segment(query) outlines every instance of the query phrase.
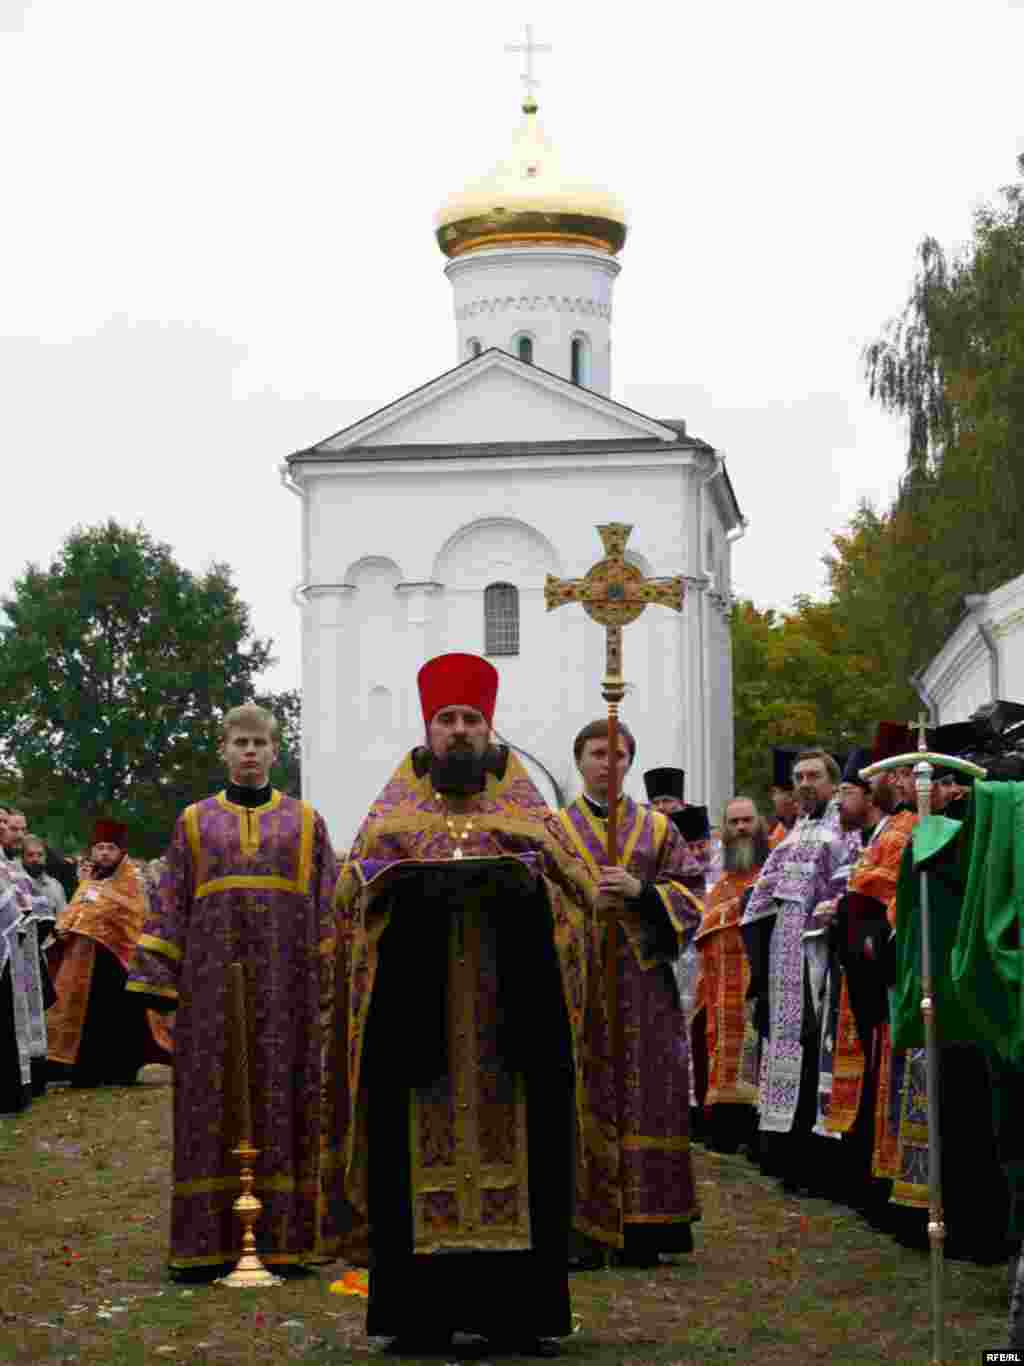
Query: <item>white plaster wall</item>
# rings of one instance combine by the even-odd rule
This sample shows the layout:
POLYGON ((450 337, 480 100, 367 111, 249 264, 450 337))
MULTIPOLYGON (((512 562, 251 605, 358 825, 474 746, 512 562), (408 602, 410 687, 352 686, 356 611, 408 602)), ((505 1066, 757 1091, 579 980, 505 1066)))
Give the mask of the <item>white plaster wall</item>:
POLYGON ((992 700, 992 672, 990 655, 979 629, 979 622, 985 623, 993 634, 998 658, 998 692, 1003 699, 1024 702, 1024 579, 1023 575, 1000 586, 978 602, 950 636, 922 674, 923 685, 937 704, 941 724, 964 720, 980 706, 992 700))
POLYGON ((1017 621, 1004 632, 999 639, 1002 669, 1002 691, 1005 699, 1024 702, 1024 621, 1017 621))
POLYGON ((986 651, 982 648, 975 651, 969 665, 961 670, 955 679, 945 680, 933 695, 939 706, 940 721, 944 724, 967 719, 978 707, 991 700, 991 683, 989 657, 986 651))
POLYGON ((479 250, 450 261, 444 269, 452 285, 457 338, 457 361, 468 359, 470 338, 479 339, 484 350, 494 346, 512 353, 514 335, 527 331, 534 340, 533 363, 571 380, 570 341, 575 332, 586 335, 590 344, 590 370, 585 387, 610 395, 610 330, 613 283, 621 268, 616 259, 599 252, 577 248, 520 247, 479 250))
MULTIPOLYGON (((314 585, 305 612, 303 679, 307 719, 319 732, 304 751, 306 794, 324 815, 336 845, 344 849, 397 760, 423 736, 414 676, 425 659, 447 650, 484 650, 483 588, 492 581, 512 581, 520 590, 521 654, 493 660, 501 677, 495 725, 508 739, 537 755, 575 793, 571 740, 584 723, 607 712, 599 688, 604 669, 604 632, 574 604, 547 614, 542 598, 545 573, 578 578, 604 554, 594 526, 613 519, 636 523, 629 551, 646 574, 698 573, 695 545, 687 529, 694 521, 692 472, 684 466, 645 467, 639 454, 634 464, 553 470, 522 465, 510 471, 483 460, 458 469, 437 461, 412 471, 382 464, 358 473, 344 467, 308 478, 311 529, 307 581, 314 585)), ((654 606, 625 631, 624 674, 632 685, 621 712, 638 740, 638 761, 627 790, 642 799, 642 770, 670 763, 688 768, 690 800, 717 803, 732 779, 720 731, 732 705, 720 697, 714 744, 730 773, 705 784, 700 740, 707 697, 725 685, 723 669, 700 685, 700 593, 690 590, 681 616, 654 606)))
POLYGON ((372 445, 479 443, 497 441, 552 441, 594 439, 627 439, 637 435, 636 426, 625 422, 598 399, 583 403, 578 389, 566 391, 552 379, 540 394, 533 376, 494 366, 474 376, 471 382, 454 385, 427 405, 399 414, 372 434, 372 445))

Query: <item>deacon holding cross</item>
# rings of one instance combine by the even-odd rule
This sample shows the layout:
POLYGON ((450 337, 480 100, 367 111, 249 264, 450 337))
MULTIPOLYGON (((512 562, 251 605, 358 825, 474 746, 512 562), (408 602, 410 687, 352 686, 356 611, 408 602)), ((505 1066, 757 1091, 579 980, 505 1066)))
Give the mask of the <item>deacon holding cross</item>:
MULTIPOLYGON (((626 726, 618 723, 615 754, 610 749, 607 719, 585 725, 574 741, 574 758, 584 786, 580 798, 559 815, 567 834, 584 860, 598 893, 615 1066, 624 1244, 616 1259, 624 1266, 658 1266, 659 1254, 692 1252, 691 1222, 699 1217, 688 1141, 690 1096, 687 1026, 673 966, 700 924, 702 905, 687 884, 688 879, 703 892, 703 865, 697 865, 670 816, 622 795, 616 798, 621 857, 615 864, 608 857, 608 824, 611 778, 618 793, 636 754, 635 740, 626 726)), ((589 1266, 601 1255, 594 1239, 589 1248, 574 1237, 569 1254, 589 1266)))
POLYGON ((593 884, 562 827, 512 753, 490 740, 499 677, 488 660, 457 652, 432 659, 418 673, 426 742, 407 754, 371 808, 342 872, 337 895, 349 972, 339 1026, 349 1070, 341 1082, 349 1112, 341 1203, 369 1222, 371 1259, 367 1333, 395 1337, 394 1349, 406 1355, 446 1349, 455 1330, 480 1335, 495 1349, 555 1356, 555 1338, 572 1333, 566 1262, 570 1214, 614 1245, 622 1242, 614 1081, 604 1042, 603 1003, 588 1009, 588 983, 599 982, 593 884))

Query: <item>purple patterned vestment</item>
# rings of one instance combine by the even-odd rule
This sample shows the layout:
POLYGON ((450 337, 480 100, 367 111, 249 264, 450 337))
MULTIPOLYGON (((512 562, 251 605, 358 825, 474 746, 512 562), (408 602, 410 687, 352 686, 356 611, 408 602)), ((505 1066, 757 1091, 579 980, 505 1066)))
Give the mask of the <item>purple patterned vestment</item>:
POLYGON ((573 1176, 575 1217, 613 1247, 623 1244, 614 1089, 601 999, 590 1000, 600 981, 592 886, 582 860, 515 756, 500 750, 483 788, 454 813, 430 782, 428 751, 408 754, 370 809, 339 880, 338 904, 346 970, 339 982, 338 1027, 348 1065, 338 1078, 347 1120, 342 1204, 369 1224, 370 1272, 367 1333, 468 1331, 501 1341, 571 1333, 566 1255, 573 1176))
POLYGON ((177 1005, 174 1042, 174 1143, 170 1267, 204 1267, 236 1260, 241 1234, 231 1206, 239 1192, 234 1084, 227 1058, 228 969, 233 960, 243 963, 247 989, 249 1074, 254 1142, 257 1150, 255 1191, 264 1207, 255 1229, 259 1255, 269 1263, 298 1263, 330 1257, 336 1246, 326 1195, 338 1157, 338 1141, 322 1100, 329 1036, 323 1027, 333 1006, 336 935, 333 902, 338 870, 322 817, 308 804, 274 791, 265 805, 249 808, 230 803, 225 792, 191 805, 178 820, 163 876, 132 965, 127 989, 177 1005))
POLYGON ((838 802, 832 800, 821 817, 802 817, 769 855, 740 922, 745 926, 772 916, 777 917, 769 948, 769 993, 770 1033, 764 1044, 759 1091, 760 1130, 771 1133, 790 1133, 798 1103, 803 1052, 801 1037, 803 1030, 805 948, 804 931, 813 927, 812 912, 821 903, 843 894, 860 835, 844 836, 839 827, 838 802))
MULTIPOLYGON (((681 1250, 689 1235, 679 1229, 699 1217, 689 1146, 690 1083, 686 1024, 672 968, 681 948, 689 943, 701 921, 702 905, 686 885, 689 880, 702 887, 705 872, 673 825, 663 814, 623 797, 619 810, 620 864, 649 888, 648 896, 630 903, 613 931, 617 965, 615 1062, 623 1217, 628 1247, 640 1231, 645 1252, 681 1250), (660 922, 657 926, 640 910, 645 900, 660 922)), ((582 798, 559 814, 595 881, 608 864, 605 823, 582 798)), ((601 925, 602 955, 607 951, 607 929, 601 925)))

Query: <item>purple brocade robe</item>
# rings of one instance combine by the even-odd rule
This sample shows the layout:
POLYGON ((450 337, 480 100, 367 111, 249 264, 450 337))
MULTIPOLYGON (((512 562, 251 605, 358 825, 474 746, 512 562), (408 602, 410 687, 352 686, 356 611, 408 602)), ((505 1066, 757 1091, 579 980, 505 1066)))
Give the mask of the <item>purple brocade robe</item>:
POLYGON ((355 840, 337 888, 345 985, 339 979, 338 1026, 348 1066, 338 1080, 347 1116, 341 1218, 368 1220, 372 1259, 366 1327, 369 1334, 458 1330, 496 1336, 563 1335, 571 1332, 566 1264, 571 1182, 575 1178, 575 1214, 614 1247, 622 1244, 613 1076, 606 1053, 602 1004, 589 1001, 599 975, 590 878, 565 832, 513 755, 459 814, 448 813, 416 751, 406 757, 372 807, 355 840))
MULTIPOLYGON (((690 1084, 687 1027, 672 969, 682 947, 690 943, 701 920, 702 904, 685 883, 703 887, 704 869, 672 824, 663 814, 623 797, 619 809, 620 865, 654 890, 650 908, 660 924, 640 912, 640 901, 628 902, 613 935, 617 958, 615 1067, 623 1220, 627 1236, 643 1230, 642 1243, 647 1252, 685 1250, 689 1233, 679 1229, 699 1217, 689 1146, 690 1084)), ((581 854, 595 883, 608 863, 605 825, 581 799, 559 814, 564 827, 581 854)), ((607 929, 601 922, 602 959, 606 951, 607 929)))
POLYGON ((239 1192, 238 1161, 230 1154, 238 1139, 235 1083, 227 1059, 228 968, 234 960, 243 963, 247 990, 248 1059, 254 1145, 257 1149, 255 1192, 264 1206, 254 1232, 262 1260, 278 1264, 330 1259, 338 1244, 327 1197, 340 1150, 331 1115, 323 1103, 325 1067, 330 1065, 330 1021, 333 1004, 336 934, 333 902, 338 870, 323 820, 309 804, 274 791, 266 804, 251 809, 232 804, 223 792, 190 806, 178 820, 163 877, 132 965, 126 989, 176 1005, 174 1068, 174 1143, 170 1265, 178 1269, 234 1262, 240 1254, 240 1228, 231 1206, 239 1192))
MULTIPOLYGON (((585 866, 518 760, 510 755, 504 777, 488 776, 485 790, 473 800, 471 815, 454 818, 459 837, 455 840, 427 776, 418 777, 409 754, 375 802, 355 839, 338 885, 338 904, 348 982, 339 984, 339 1029, 347 1039, 345 1198, 362 1217, 367 1213, 367 1169, 365 1091, 362 1081, 363 1047, 376 977, 379 939, 390 918, 376 892, 401 865, 448 863, 458 849, 465 859, 511 856, 527 863, 542 881, 548 900, 575 1065, 577 1122, 582 1138, 582 1160, 576 1172, 577 1208, 608 1243, 621 1245, 621 1217, 613 1183, 613 1086, 610 1070, 592 1055, 601 1051, 586 1030, 605 1027, 602 1009, 588 1011, 587 991, 599 973, 594 930, 582 907, 593 897, 585 866)), ((413 1167, 423 1173, 423 1198, 414 1189, 415 1251, 420 1254, 449 1248, 528 1247, 530 1242, 515 1219, 506 1223, 496 1205, 491 1231, 478 1209, 470 1230, 465 1208, 442 1212, 436 1190, 428 1200, 430 1147, 455 1154, 458 1147, 448 1122, 434 1115, 443 1132, 426 1133, 426 1116, 421 1113, 413 1167)), ((494 1004, 488 965, 481 959, 476 983, 465 986, 479 1000, 481 1054, 469 1066, 492 1065, 489 1013, 494 1004)), ((490 1103, 509 1110, 502 1123, 517 1126, 517 1102, 495 1096, 490 1103)), ((528 1182, 518 1149, 507 1164, 528 1182)), ((501 1126, 492 1115, 485 1118, 489 1132, 496 1134, 501 1126)), ((412 1096, 414 1126, 422 1100, 412 1096)), ((415 1027, 415 1021, 395 1021, 395 1028, 415 1027)))
POLYGON ((760 1130, 770 1133, 790 1133, 798 1104, 803 1056, 804 1010, 805 930, 814 928, 812 913, 819 904, 842 895, 859 845, 859 834, 846 835, 840 830, 837 803, 833 800, 820 818, 802 817, 780 843, 770 852, 740 923, 748 926, 772 916, 776 917, 769 947, 769 993, 770 1033, 764 1043, 759 1090, 760 1130))

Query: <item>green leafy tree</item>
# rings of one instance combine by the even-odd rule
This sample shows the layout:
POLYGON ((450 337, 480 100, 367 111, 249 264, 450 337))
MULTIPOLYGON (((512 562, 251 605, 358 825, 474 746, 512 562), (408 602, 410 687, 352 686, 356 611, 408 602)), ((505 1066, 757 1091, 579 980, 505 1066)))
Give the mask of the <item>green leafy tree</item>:
MULTIPOLYGON (((864 352, 869 393, 888 411, 906 417, 908 436, 905 479, 887 518, 884 570, 899 591, 885 594, 886 628, 910 635, 907 656, 910 672, 925 664, 958 620, 964 594, 983 593, 1024 571, 1024 182, 1003 187, 998 203, 977 210, 971 245, 951 262, 934 238, 925 238, 918 249, 918 269, 905 309, 864 352)), ((1017 167, 1024 178, 1024 156, 1017 167)))
MULTIPOLYGON (((176 563, 168 546, 156 542, 140 527, 129 529, 109 520, 105 525, 72 531, 48 570, 30 564, 2 605, 8 619, 0 660, 0 751, 20 775, 23 800, 32 823, 60 832, 64 840, 84 841, 96 813, 118 815, 131 825, 134 852, 161 853, 180 809, 223 783, 223 768, 217 754, 219 720, 229 708, 255 698, 254 680, 272 662, 270 641, 254 637, 248 608, 238 597, 229 568, 221 563, 196 576, 176 563)), ((290 781, 298 775, 297 696, 285 694, 283 721, 288 743, 280 758, 290 781)))
POLYGON ((920 706, 909 679, 934 655, 961 614, 964 595, 983 592, 1024 571, 1024 181, 1004 188, 997 203, 977 211, 970 248, 951 261, 934 238, 925 237, 918 250, 916 278, 903 311, 864 352, 870 394, 886 409, 907 421, 906 469, 898 496, 884 513, 862 503, 824 558, 830 591, 824 603, 798 596, 790 612, 761 611, 749 600, 736 603, 732 616, 737 786, 763 798, 768 785, 768 751, 773 744, 819 742, 836 751, 868 740, 880 720, 910 718, 920 706))
POLYGON ((287 690, 274 694, 257 694, 253 700, 272 711, 278 722, 278 757, 270 773, 271 782, 275 787, 291 796, 301 797, 301 696, 298 690, 287 690))

